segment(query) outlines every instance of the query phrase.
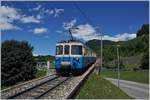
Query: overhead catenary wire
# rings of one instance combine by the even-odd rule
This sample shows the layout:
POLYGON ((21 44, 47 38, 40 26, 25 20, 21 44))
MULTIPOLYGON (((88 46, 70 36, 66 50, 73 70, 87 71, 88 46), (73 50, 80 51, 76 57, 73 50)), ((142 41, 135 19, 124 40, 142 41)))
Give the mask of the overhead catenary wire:
MULTIPOLYGON (((86 19, 90 24, 90 25, 94 26, 94 25, 92 21, 83 11, 77 4, 74 0, 73 3, 73 4, 79 11, 84 17, 85 19, 86 17, 86 19)), ((101 36, 101 46, 100 44, 101 48, 100 46, 101 50, 100 49, 101 53, 100 51, 101 56, 101 65, 100 65, 102 68, 102 60, 103 62, 102 57, 102 33, 101 36)), ((98 74, 100 74, 100 70, 101 68, 99 66, 98 74)))
POLYGON ((78 11, 82 14, 84 18, 86 18, 87 21, 92 25, 94 25, 92 21, 85 13, 78 5, 75 1, 73 1, 73 5, 74 5, 77 10, 78 8, 78 11))

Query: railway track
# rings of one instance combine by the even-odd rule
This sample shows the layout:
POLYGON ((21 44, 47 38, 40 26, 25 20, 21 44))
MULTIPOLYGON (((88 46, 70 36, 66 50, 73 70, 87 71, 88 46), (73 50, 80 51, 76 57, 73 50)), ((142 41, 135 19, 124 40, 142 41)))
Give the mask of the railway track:
POLYGON ((48 80, 45 82, 39 84, 35 86, 25 90, 9 97, 6 99, 39 99, 40 98, 47 93, 59 86, 66 81, 70 79, 70 77, 60 77, 56 76, 56 77, 51 78, 53 79, 48 80))
POLYGON ((60 77, 56 75, 53 75, 45 77, 41 79, 37 79, 34 81, 28 82, 21 85, 16 86, 13 88, 7 89, 4 91, 2 91, 2 99, 62 99, 73 98, 75 97, 77 92, 80 88, 89 75, 94 69, 94 65, 95 66, 97 62, 91 66, 86 72, 79 76, 73 77, 60 77))

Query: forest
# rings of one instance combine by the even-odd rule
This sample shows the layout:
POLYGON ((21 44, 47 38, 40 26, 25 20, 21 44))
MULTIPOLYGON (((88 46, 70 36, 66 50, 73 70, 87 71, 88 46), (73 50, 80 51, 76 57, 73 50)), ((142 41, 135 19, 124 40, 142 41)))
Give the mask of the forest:
MULTIPOLYGON (((134 57, 132 56, 136 57, 140 57, 141 59, 141 63, 139 64, 138 65, 139 68, 145 69, 149 69, 149 24, 143 24, 141 28, 140 27, 138 31, 137 29, 136 36, 137 34, 136 38, 130 40, 124 41, 120 41, 116 42, 107 40, 103 40, 103 65, 104 67, 108 67, 111 65, 109 64, 111 61, 115 61, 117 58, 117 45, 120 45, 119 49, 119 53, 121 58, 134 57)), ((86 43, 86 44, 96 52, 98 57, 100 57, 100 40, 93 39, 95 40, 91 40, 86 43)), ((123 61, 120 60, 120 61, 123 67, 123 61)))

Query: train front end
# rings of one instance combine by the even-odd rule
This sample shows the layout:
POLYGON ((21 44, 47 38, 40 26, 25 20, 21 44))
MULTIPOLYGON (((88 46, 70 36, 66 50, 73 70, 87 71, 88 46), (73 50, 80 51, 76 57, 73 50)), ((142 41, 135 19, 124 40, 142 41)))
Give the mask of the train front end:
POLYGON ((82 48, 82 44, 80 43, 68 42, 70 43, 60 43, 56 44, 56 49, 55 64, 55 68, 57 72, 58 73, 62 75, 66 75, 73 74, 73 75, 82 73, 83 67, 84 67, 83 64, 82 48))

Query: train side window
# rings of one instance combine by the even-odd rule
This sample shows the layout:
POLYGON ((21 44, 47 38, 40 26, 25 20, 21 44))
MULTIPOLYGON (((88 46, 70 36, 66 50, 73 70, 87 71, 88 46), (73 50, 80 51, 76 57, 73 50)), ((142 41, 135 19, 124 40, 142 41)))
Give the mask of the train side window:
POLYGON ((62 55, 63 53, 63 46, 61 45, 57 46, 56 47, 56 55, 62 55))
POLYGON ((71 50, 71 54, 76 55, 82 55, 82 46, 78 45, 72 45, 71 50))
POLYGON ((64 50, 64 54, 69 54, 70 48, 70 46, 69 45, 65 45, 64 50))

